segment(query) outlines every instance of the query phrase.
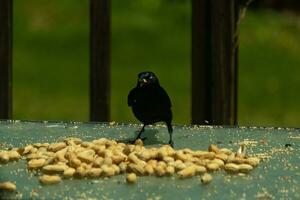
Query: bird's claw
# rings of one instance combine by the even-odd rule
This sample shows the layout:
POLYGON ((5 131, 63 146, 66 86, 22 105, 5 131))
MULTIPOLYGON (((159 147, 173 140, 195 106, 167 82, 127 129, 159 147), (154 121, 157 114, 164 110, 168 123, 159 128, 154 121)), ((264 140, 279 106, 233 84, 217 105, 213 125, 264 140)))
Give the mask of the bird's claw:
POLYGON ((169 144, 173 149, 174 147, 174 143, 171 139, 169 142, 169 144))

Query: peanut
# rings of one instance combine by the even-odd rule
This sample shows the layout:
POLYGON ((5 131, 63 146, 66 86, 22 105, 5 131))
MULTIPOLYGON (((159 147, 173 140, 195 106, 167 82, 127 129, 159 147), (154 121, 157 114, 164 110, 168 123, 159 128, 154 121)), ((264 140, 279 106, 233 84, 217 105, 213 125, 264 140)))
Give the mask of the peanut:
POLYGON ((165 175, 166 171, 164 167, 165 166, 159 165, 157 165, 155 169, 155 171, 158 176, 162 176, 165 175))
POLYGON ((113 155, 111 159, 112 159, 112 163, 117 164, 121 163, 121 162, 125 161, 126 157, 127 156, 119 154, 117 155, 113 155))
POLYGON ((216 158, 211 161, 213 163, 219 164, 217 165, 221 168, 224 167, 224 163, 225 164, 223 160, 216 158))
POLYGON ((89 163, 93 162, 95 153, 95 151, 91 149, 87 150, 81 152, 77 154, 77 158, 83 162, 89 163))
POLYGON ((65 157, 65 155, 68 149, 66 148, 64 148, 60 150, 55 153, 55 155, 58 161, 62 162, 66 162, 67 160, 65 157))
POLYGON ((191 154, 195 157, 203 159, 213 159, 215 157, 215 153, 213 152, 200 151, 196 151, 191 154))
POLYGON ((213 178, 210 174, 206 173, 202 176, 201 177, 201 181, 203 184, 207 184, 212 181, 213 178))
POLYGON ((88 171, 82 166, 80 166, 76 169, 75 174, 79 177, 85 177, 86 176, 88 171))
POLYGON ((126 179, 127 183, 135 183, 137 181, 137 177, 135 173, 131 173, 127 175, 126 179))
POLYGON ((103 164, 108 165, 112 165, 113 161, 112 162, 112 158, 109 157, 105 157, 103 161, 103 164))
POLYGON ((239 165, 232 163, 227 163, 226 165, 225 163, 224 169, 229 172, 234 173, 238 172, 239 170, 239 165))
POLYGON ((128 145, 123 149, 123 153, 126 155, 129 155, 132 151, 133 153, 133 151, 135 147, 134 145, 128 145))
POLYGON ((169 156, 167 156, 163 158, 163 161, 168 162, 166 163, 173 162, 174 162, 174 158, 169 156))
POLYGON ((55 164, 51 165, 47 165, 42 168, 45 173, 60 173, 64 172, 64 170, 68 168, 66 165, 58 164, 55 164))
POLYGON ((105 154, 103 154, 105 158, 109 158, 107 157, 111 158, 113 155, 112 151, 108 149, 105 149, 103 153, 105 154))
POLYGON ((51 176, 52 175, 44 175, 40 177, 40 182, 43 184, 56 184, 60 182, 61 182, 61 178, 59 176, 55 175, 51 176))
POLYGON ((28 162, 28 168, 31 169, 35 169, 43 167, 45 165, 46 161, 44 158, 40 158, 42 159, 33 159, 28 162))
POLYGON ((186 165, 183 163, 176 163, 175 161, 175 167, 176 171, 182 170, 186 168, 186 165))
POLYGON ((217 154, 220 153, 220 149, 216 146, 217 145, 211 144, 208 149, 209 152, 213 152, 217 154))
POLYGON ((37 152, 35 153, 28 154, 27 159, 26 157, 27 160, 36 159, 47 158, 47 156, 41 153, 37 152))
POLYGON ((151 175, 155 174, 154 173, 154 167, 152 165, 148 164, 144 167, 144 169, 146 174, 151 175))
POLYGON ((87 142, 82 142, 81 145, 82 147, 89 148, 92 144, 93 143, 87 142))
POLYGON ((136 145, 143 146, 143 141, 140 139, 136 139, 138 140, 135 140, 134 144, 136 145))
POLYGON ((242 164, 246 162, 246 159, 241 157, 236 157, 232 160, 230 161, 237 164, 242 164))
POLYGON ((208 170, 203 166, 196 166, 196 173, 198 174, 202 174, 206 172, 208 170))
POLYGON ((167 153, 166 148, 160 148, 157 153, 157 157, 158 159, 162 159, 167 156, 168 156, 168 151, 167 153))
POLYGON ((172 166, 167 166, 165 170, 167 175, 173 175, 175 172, 175 168, 172 166))
POLYGON ((184 162, 190 160, 191 159, 191 155, 189 154, 185 154, 182 152, 177 152, 175 156, 176 158, 176 159, 180 160, 184 162))
POLYGON ((144 151, 140 152, 142 153, 137 153, 136 155, 140 160, 147 161, 151 159, 152 157, 151 152, 150 152, 146 150, 144 151))
POLYGON ((24 147, 24 150, 22 155, 24 155, 30 153, 31 149, 34 148, 32 145, 28 145, 24 147))
POLYGON ((122 162, 119 164, 120 172, 122 173, 126 172, 127 168, 127 163, 126 162, 122 162))
POLYGON ((157 165, 158 161, 156 160, 152 160, 154 159, 150 160, 146 163, 152 166, 153 167, 157 165))
POLYGON ((224 153, 219 153, 221 154, 216 154, 215 157, 216 158, 223 160, 224 162, 227 161, 228 157, 228 155, 224 153))
POLYGON ((82 143, 82 140, 80 138, 70 137, 71 138, 67 138, 63 141, 66 143, 71 146, 74 146, 82 143))
POLYGON ((251 165, 247 164, 240 164, 238 165, 239 167, 239 171, 243 173, 247 173, 251 171, 253 168, 251 165))
POLYGON ((88 170, 87 175, 91 177, 100 177, 101 173, 102 173, 102 169, 100 168, 92 168, 88 170))
POLYGON ((221 150, 220 148, 220 153, 225 153, 223 154, 229 155, 233 152, 232 151, 226 148, 222 148, 221 150))
POLYGON ((97 157, 93 162, 93 166, 96 167, 101 167, 102 163, 103 165, 104 159, 101 157, 97 157))
POLYGON ((131 162, 138 164, 139 164, 141 160, 139 159, 138 158, 135 154, 136 153, 130 153, 128 156, 128 160, 131 162))
POLYGON ((75 169, 70 167, 71 168, 66 168, 63 173, 63 176, 67 178, 69 178, 73 176, 74 175, 76 170, 75 169))
POLYGON ((220 168, 218 163, 213 162, 209 162, 211 163, 207 164, 206 168, 210 171, 216 171, 220 168))
POLYGON ((48 150, 54 152, 58 151, 66 147, 66 143, 62 142, 58 142, 60 143, 54 143, 48 146, 48 150))
POLYGON ((69 162, 71 167, 74 167, 75 168, 80 166, 81 165, 81 161, 76 157, 73 157, 69 162))
POLYGON ((110 177, 115 175, 115 171, 113 167, 110 167, 106 165, 103 165, 101 168, 103 172, 104 173, 102 173, 104 177, 110 177))
POLYGON ((105 145, 107 141, 107 139, 105 138, 99 138, 101 139, 94 140, 91 142, 97 145, 105 145))
POLYGON ((249 164, 254 167, 256 167, 259 163, 260 162, 259 158, 254 157, 250 157, 246 159, 245 162, 245 163, 249 164))
POLYGON ((9 151, 8 154, 10 162, 12 160, 16 160, 20 159, 21 156, 20 155, 18 152, 19 151, 14 150, 13 151, 9 151))
POLYGON ((5 163, 7 163, 9 160, 9 156, 7 151, 1 151, 0 154, 0 162, 5 163))
POLYGON ((112 164, 111 166, 114 170, 114 174, 116 175, 120 174, 121 170, 119 166, 115 164, 112 164))
POLYGON ((14 183, 8 182, 1 182, 0 185, 0 190, 15 191, 16 189, 16 185, 14 183))
POLYGON ((128 168, 129 172, 133 172, 137 174, 142 175, 144 174, 144 170, 143 166, 133 163, 130 163, 127 168, 128 168))
POLYGON ((177 174, 178 174, 180 178, 188 178, 194 176, 196 173, 196 167, 197 166, 193 165, 191 166, 190 166, 181 170, 182 171, 177 172, 177 174))
POLYGON ((7 162, 20 159, 22 154, 28 161, 27 169, 37 170, 41 168, 44 175, 40 177, 41 184, 53 184, 61 181, 60 176, 51 176, 45 174, 59 174, 65 178, 69 178, 75 175, 81 177, 109 177, 123 173, 129 172, 126 179, 129 184, 137 181, 137 175, 147 175, 170 176, 176 172, 179 178, 188 178, 196 175, 201 174, 201 180, 203 184, 209 183, 212 179, 212 175, 205 173, 208 171, 216 171, 224 168, 227 172, 234 173, 247 173, 259 164, 259 159, 255 157, 248 157, 245 155, 240 155, 224 148, 220 149, 215 145, 210 145, 207 151, 197 151, 187 148, 179 150, 175 150, 167 144, 159 148, 144 148, 142 140, 137 140, 135 145, 130 145, 103 138, 89 142, 83 141, 77 138, 67 138, 63 142, 59 142, 50 144, 46 143, 37 143, 19 148, 15 148, 9 151, 0 151, 0 162, 7 162))
POLYGON ((167 165, 164 161, 160 161, 156 164, 159 165, 165 168, 167 165))

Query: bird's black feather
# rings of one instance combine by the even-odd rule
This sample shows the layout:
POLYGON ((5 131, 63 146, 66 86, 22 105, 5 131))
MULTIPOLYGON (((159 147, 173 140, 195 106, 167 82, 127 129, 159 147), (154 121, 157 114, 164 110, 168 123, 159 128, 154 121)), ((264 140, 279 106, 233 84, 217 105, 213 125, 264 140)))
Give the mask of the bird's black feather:
MULTIPOLYGON (((170 136, 170 141, 168 142, 172 145, 173 144, 172 137, 172 120, 171 101, 167 93, 160 85, 156 76, 151 72, 143 72, 138 75, 138 79, 137 86, 130 91, 128 97, 128 106, 131 106, 134 114, 136 118, 144 124, 144 126, 158 122, 166 122, 170 136)), ((136 139, 138 139, 145 128, 143 127, 141 131, 136 139)))

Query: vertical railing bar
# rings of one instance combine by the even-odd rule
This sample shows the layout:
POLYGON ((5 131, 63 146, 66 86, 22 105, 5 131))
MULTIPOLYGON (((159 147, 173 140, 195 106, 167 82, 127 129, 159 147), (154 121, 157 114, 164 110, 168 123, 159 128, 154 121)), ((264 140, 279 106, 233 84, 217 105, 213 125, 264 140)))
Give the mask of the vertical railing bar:
POLYGON ((12 0, 0 0, 0 119, 10 119, 12 116, 12 0))
POLYGON ((210 88, 211 80, 210 78, 211 74, 211 68, 208 66, 211 66, 210 41, 210 21, 209 23, 210 15, 210 6, 208 0, 192 0, 192 57, 191 55, 192 61, 192 107, 191 111, 193 124, 204 124, 211 120, 211 110, 210 106, 211 98, 211 92, 210 88))
POLYGON ((234 40, 235 46, 235 61, 234 59, 235 70, 234 75, 235 73, 235 81, 234 86, 235 94, 234 99, 235 105, 234 112, 235 110, 234 117, 235 115, 234 121, 234 125, 238 125, 238 76, 239 58, 239 29, 240 11, 240 0, 235 0, 234 8, 235 26, 235 36, 234 40))
POLYGON ((110 115, 110 12, 111 14, 110 5, 110 0, 90 0, 90 121, 109 121, 110 115))
POLYGON ((220 124, 233 125, 237 124, 237 70, 238 54, 236 46, 237 39, 236 12, 237 0, 220 0, 216 1, 206 0, 192 0, 192 88, 192 123, 197 124, 220 124))

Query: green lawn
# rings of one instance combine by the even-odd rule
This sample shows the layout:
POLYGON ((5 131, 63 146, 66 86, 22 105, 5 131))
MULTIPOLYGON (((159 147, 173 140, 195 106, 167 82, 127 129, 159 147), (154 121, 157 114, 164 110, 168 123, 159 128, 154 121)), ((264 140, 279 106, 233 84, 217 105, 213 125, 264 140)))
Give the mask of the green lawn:
POLYGON ((300 17, 296 17, 288 14, 280 14, 268 11, 262 11, 257 13, 249 12, 241 25, 240 36, 240 57, 239 80, 239 120, 240 124, 251 125, 267 125, 300 127, 300 97, 299 93, 300 83, 299 75, 300 71, 300 17))
MULTIPOLYGON (((57 0, 45 1, 28 0, 14 2, 13 85, 13 118, 18 119, 71 120, 88 121, 88 81, 89 53, 88 0, 75 1, 67 0, 61 1, 57 0)), ((137 122, 127 104, 127 95, 130 89, 135 86, 137 73, 146 70, 154 71, 160 79, 161 84, 165 87, 172 99, 175 123, 190 123, 190 33, 190 6, 189 1, 168 1, 135 0, 123 1, 112 1, 112 81, 111 104, 112 120, 124 122, 137 122)), ((300 84, 299 74, 300 54, 300 18, 285 14, 280 14, 268 11, 248 12, 240 27, 239 107, 239 125, 250 125, 299 126, 300 120, 299 90, 300 84)))

